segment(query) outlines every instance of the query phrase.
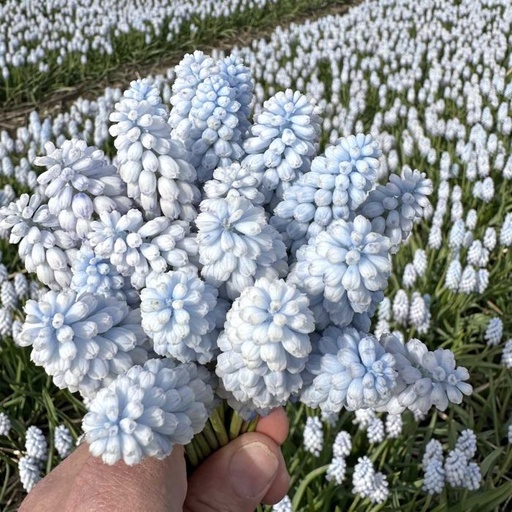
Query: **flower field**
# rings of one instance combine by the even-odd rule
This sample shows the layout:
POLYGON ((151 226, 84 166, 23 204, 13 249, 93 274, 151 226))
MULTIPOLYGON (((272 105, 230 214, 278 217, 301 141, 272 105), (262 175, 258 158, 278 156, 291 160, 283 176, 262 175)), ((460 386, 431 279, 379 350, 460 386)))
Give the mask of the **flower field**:
POLYGON ((75 25, 85 6, 4 2, 0 7, 0 25, 11 25, 0 37, 0 98, 3 107, 34 100, 56 91, 56 84, 71 86, 104 76, 121 62, 140 61, 177 47, 185 52, 203 44, 213 31, 230 31, 244 23, 274 23, 275 30, 245 46, 188 55, 179 66, 122 88, 107 87, 101 96, 79 98, 54 117, 31 111, 26 125, 0 135, 0 510, 15 511, 26 491, 70 453, 84 431, 94 453, 110 464, 122 458, 131 465, 201 431, 213 405, 212 389, 245 416, 286 404, 291 432, 283 448, 292 481, 288 497, 267 511, 511 511, 512 507, 512 6, 508 0, 365 0, 342 15, 329 15, 280 26, 276 12, 290 13, 295 2, 279 1, 181 2, 175 12, 167 2, 134 3, 126 18, 106 1, 95 7, 100 24, 75 25), (143 380, 143 370, 163 381, 174 371, 182 393, 195 397, 186 404, 189 423, 179 423, 171 439, 157 432, 159 447, 142 443, 128 453, 101 448, 109 404, 140 391, 142 405, 155 399, 154 389, 143 380), (36 17, 45 28, 40 35, 27 29, 36 17), (94 323, 95 334, 87 337, 79 323, 94 323), (45 343, 37 336, 52 317, 45 343))

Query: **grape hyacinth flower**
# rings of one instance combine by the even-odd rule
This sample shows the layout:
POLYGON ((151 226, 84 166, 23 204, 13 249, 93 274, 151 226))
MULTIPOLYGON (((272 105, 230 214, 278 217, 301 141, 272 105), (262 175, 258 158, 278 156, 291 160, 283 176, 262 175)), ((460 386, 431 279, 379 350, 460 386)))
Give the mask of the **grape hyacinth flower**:
POLYGON ((503 333, 503 324, 502 320, 498 317, 494 317, 488 323, 484 337, 486 341, 489 346, 495 346, 499 344, 501 340, 503 333))
POLYGON ((283 499, 274 505, 272 507, 272 511, 275 512, 293 512, 291 500, 287 494, 283 499))
POLYGON ((390 439, 397 438, 401 436, 403 428, 403 423, 401 414, 388 414, 386 418, 386 423, 385 421, 387 438, 390 439))
POLYGON ((39 459, 34 458, 28 455, 25 455, 19 459, 18 464, 19 478, 24 490, 28 493, 32 490, 42 477, 43 462, 39 459))
POLYGON ((254 205, 262 205, 265 199, 263 193, 259 190, 260 180, 252 173, 248 167, 235 162, 227 167, 218 167, 213 173, 213 178, 205 183, 203 189, 206 197, 211 199, 218 198, 226 198, 229 194, 231 190, 235 190, 243 197, 249 200, 254 205))
POLYGON ((396 252, 401 243, 407 239, 412 231, 414 222, 429 216, 432 209, 428 197, 433 191, 432 181, 426 177, 425 173, 405 167, 400 176, 393 174, 389 175, 389 182, 385 185, 379 185, 369 193, 368 197, 357 212, 370 220, 372 224, 372 231, 384 235, 390 239, 392 251, 396 252))
POLYGON ((18 253, 24 264, 27 271, 37 273, 38 279, 44 284, 53 288, 58 289, 70 287, 71 275, 67 250, 75 247, 77 243, 76 237, 69 233, 59 229, 59 222, 56 216, 51 214, 47 205, 42 204, 42 197, 36 194, 31 196, 23 193, 18 200, 0 208, 0 229, 5 230, 11 244, 18 244, 18 253))
POLYGON ((409 299, 407 294, 404 289, 399 289, 396 294, 393 301, 393 318, 396 323, 400 325, 406 325, 408 319, 409 311, 409 299))
POLYGON ((61 389, 68 387, 72 392, 80 391, 83 396, 93 396, 100 386, 106 384, 117 375, 126 371, 135 363, 144 361, 147 356, 146 350, 141 346, 147 339, 140 324, 140 309, 130 309, 126 303, 115 298, 105 298, 86 293, 78 297, 75 291, 69 290, 61 292, 48 291, 39 301, 29 300, 25 307, 26 316, 22 331, 18 337, 17 342, 20 346, 32 346, 31 358, 37 366, 43 366, 47 374, 53 376, 54 383, 61 389))
POLYGON ((512 368, 512 339, 509 339, 505 344, 502 354, 501 364, 507 368, 512 368))
POLYGON ((424 462, 424 474, 425 472, 424 481, 422 487, 423 490, 430 495, 439 494, 443 491, 445 483, 446 474, 443 465, 443 458, 441 454, 440 459, 434 457, 425 464, 424 462))
POLYGON ((68 428, 64 425, 59 425, 55 428, 54 435, 54 444, 55 448, 61 459, 66 458, 71 452, 73 448, 73 440, 70 432, 68 428))
POLYGON ((408 408, 412 411, 418 410, 425 414, 433 406, 442 411, 446 410, 449 402, 460 404, 464 395, 471 395, 473 386, 466 382, 470 375, 465 367, 456 367, 454 355, 449 349, 438 349, 432 352, 420 340, 412 339, 404 345, 394 335, 384 335, 380 340, 387 354, 393 355, 398 376, 396 387, 391 398, 382 408, 391 414, 399 414, 408 408))
MULTIPOLYGON (((364 313, 370 311, 377 297, 382 298, 377 293, 386 288, 391 269, 389 250, 390 242, 388 238, 371 231, 371 223, 362 216, 357 216, 352 223, 340 219, 332 222, 328 228, 317 236, 309 240, 308 244, 301 247, 297 253, 297 263, 292 269, 289 280, 295 283, 308 294, 312 303, 317 296, 323 297, 323 306, 329 314, 332 323, 342 326, 348 325, 352 320, 354 313, 364 313)), ((320 319, 317 311, 313 308, 318 323, 320 319)))
POLYGON ((388 483, 386 477, 381 473, 376 473, 373 467, 371 460, 366 456, 358 459, 358 462, 354 468, 353 479, 353 493, 358 494, 364 498, 369 498, 372 503, 381 503, 385 501, 389 494, 388 483))
POLYGON ((341 457, 333 457, 327 469, 326 475, 326 479, 328 482, 332 482, 337 485, 341 485, 345 479, 346 473, 346 467, 347 467, 345 458, 341 457))
POLYGON ((465 480, 465 474, 467 470, 468 462, 466 455, 460 450, 456 448, 448 453, 444 466, 446 480, 452 487, 462 487, 465 480))
POLYGON ((475 434, 472 429, 467 429, 462 431, 458 438, 456 443, 455 448, 461 451, 465 455, 468 460, 472 459, 477 453, 477 439, 475 434))
POLYGON ((200 206, 201 211, 196 220, 198 231, 197 240, 199 247, 199 260, 202 265, 201 274, 205 281, 218 288, 225 283, 225 293, 229 299, 233 300, 238 297, 243 290, 254 284, 255 279, 262 277, 272 279, 285 276, 287 269, 285 247, 278 232, 267 223, 263 207, 254 206, 246 199, 234 191, 225 198, 203 200, 200 206))
POLYGON ((261 176, 262 190, 266 196, 266 202, 275 205, 283 196, 284 191, 303 175, 310 168, 311 160, 316 154, 316 147, 320 139, 321 126, 317 108, 312 101, 299 92, 287 89, 277 93, 264 103, 262 111, 256 115, 250 131, 250 135, 244 142, 244 149, 247 154, 242 163, 250 168, 253 173, 261 176))
POLYGON ((450 262, 445 278, 445 282, 444 284, 447 289, 456 292, 459 287, 462 275, 462 266, 459 260, 456 258, 450 262))
POLYGON ((33 458, 39 460, 43 461, 47 459, 48 453, 48 448, 47 444, 46 439, 42 431, 36 426, 30 426, 26 432, 25 449, 28 456, 33 458))
POLYGON ((217 361, 216 373, 222 380, 224 387, 240 402, 262 409, 268 409, 285 404, 291 395, 299 391, 303 384, 301 373, 305 366, 311 347, 309 335, 314 329, 313 315, 308 308, 308 299, 293 286, 281 280, 270 281, 261 277, 253 286, 246 288, 234 302, 227 316, 223 333, 219 336, 218 345, 221 351, 217 361))
POLYGON ((369 135, 357 134, 359 135, 339 139, 334 146, 328 146, 324 156, 318 156, 313 159, 310 171, 301 176, 295 183, 284 191, 283 200, 277 204, 271 223, 282 233, 293 253, 311 237, 326 229, 333 220, 338 219, 350 220, 351 213, 364 202, 369 191, 377 179, 381 152, 377 142, 369 135))
POLYGON ((125 187, 114 166, 108 163, 102 151, 93 146, 88 146, 84 140, 73 139, 64 141, 62 146, 57 149, 51 141, 45 144, 46 155, 35 159, 35 165, 42 166, 48 169, 38 176, 38 183, 44 186, 44 197, 48 199, 48 209, 51 214, 57 216, 61 228, 68 233, 76 233, 79 238, 83 239, 89 228, 89 223, 94 214, 116 210, 124 213, 130 208, 131 202, 126 196, 125 187))
POLYGON ((320 418, 315 416, 316 417, 308 417, 305 425, 303 434, 304 444, 304 449, 316 457, 319 457, 321 452, 323 448, 324 440, 324 435, 320 418))
POLYGON ((152 339, 154 351, 160 355, 177 359, 182 362, 198 361, 201 365, 211 361, 216 350, 216 315, 214 310, 217 303, 217 290, 212 286, 204 282, 192 273, 180 271, 173 271, 163 274, 155 273, 149 276, 146 281, 146 287, 141 290, 141 306, 142 326, 147 335, 152 339))
POLYGON ((7 414, 3 412, 0 412, 0 436, 8 436, 11 428, 11 421, 7 414))
POLYGON ((105 212, 100 215, 100 220, 92 222, 87 238, 96 255, 101 258, 108 258, 122 276, 129 277, 133 287, 139 289, 144 287, 146 277, 153 271, 158 272, 165 272, 169 266, 182 269, 189 268, 194 271, 195 267, 191 262, 197 254, 197 244, 194 236, 189 236, 190 225, 186 222, 178 220, 172 221, 166 217, 161 216, 145 222, 142 214, 139 210, 131 209, 124 216, 117 212, 105 212))
POLYGON ((19 300, 23 300, 28 297, 29 287, 28 281, 24 273, 19 272, 14 275, 14 286, 16 294, 19 300))
POLYGON ((328 327, 317 345, 318 352, 313 352, 306 365, 305 379, 306 383, 301 392, 301 400, 310 407, 318 407, 326 411, 339 412, 343 406, 350 411, 369 407, 374 408, 384 404, 389 400, 396 381, 395 361, 392 355, 387 353, 375 337, 361 333, 352 328, 340 329, 336 327, 328 327))
POLYGON ((375 418, 368 427, 367 432, 368 441, 371 443, 379 443, 383 441, 385 437, 385 433, 384 424, 382 420, 378 418, 375 418))
POLYGON ((88 411, 83 420, 82 426, 91 453, 110 465, 122 460, 128 465, 135 465, 148 456, 162 459, 171 453, 174 444, 184 445, 190 442, 193 436, 204 428, 213 400, 212 388, 205 383, 203 371, 193 363, 176 365, 169 359, 150 359, 142 366, 133 366, 124 374, 119 376, 106 387, 102 388, 88 406, 88 411))
POLYGON ((171 127, 167 124, 168 111, 162 103, 157 85, 147 79, 136 81, 132 81, 122 100, 115 105, 116 111, 110 114, 110 119, 114 124, 109 128, 110 133, 115 139, 120 176, 127 185, 127 195, 139 202, 147 215, 151 218, 163 214, 171 219, 180 218, 187 221, 193 220, 196 215, 195 205, 199 202, 200 192, 193 183, 196 178, 196 171, 190 162, 191 156, 186 150, 182 142, 171 138, 171 127))
POLYGON ((349 433, 345 431, 340 431, 336 436, 335 440, 333 444, 333 456, 342 458, 347 457, 350 453, 352 449, 352 442, 351 437, 349 433))

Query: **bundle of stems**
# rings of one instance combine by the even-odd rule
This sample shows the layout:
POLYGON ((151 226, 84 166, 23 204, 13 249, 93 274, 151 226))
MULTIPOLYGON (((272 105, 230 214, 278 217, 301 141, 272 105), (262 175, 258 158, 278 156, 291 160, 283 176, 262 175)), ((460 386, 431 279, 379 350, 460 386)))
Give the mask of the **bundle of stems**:
POLYGON ((249 421, 245 420, 235 411, 223 401, 212 413, 205 426, 202 432, 194 436, 193 440, 189 444, 185 446, 185 451, 189 473, 193 472, 210 454, 229 443, 232 440, 246 432, 251 432, 255 430, 258 422, 258 416, 249 421))

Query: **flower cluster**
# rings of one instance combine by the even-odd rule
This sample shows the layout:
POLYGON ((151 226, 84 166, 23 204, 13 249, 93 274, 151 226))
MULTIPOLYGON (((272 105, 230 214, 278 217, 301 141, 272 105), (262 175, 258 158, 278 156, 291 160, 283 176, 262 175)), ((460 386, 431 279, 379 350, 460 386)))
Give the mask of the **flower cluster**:
MULTIPOLYGON (((416 339, 402 346, 394 335, 371 335, 371 318, 381 302, 391 274, 391 256, 409 236, 415 223, 430 213, 431 181, 418 171, 405 167, 400 173, 382 174, 382 145, 372 133, 338 137, 317 156, 322 120, 313 99, 289 88, 272 96, 249 123, 253 86, 249 70, 237 56, 215 59, 199 52, 186 57, 177 68, 169 112, 154 80, 136 80, 116 103, 110 128, 117 154, 111 162, 100 152, 76 139, 53 146, 37 162, 49 169, 39 179, 38 194, 26 195, 0 209, 0 227, 18 248, 28 270, 41 273, 41 281, 53 289, 31 298, 25 306, 26 319, 16 335, 17 344, 32 347, 32 360, 45 369, 59 387, 81 392, 88 405, 83 427, 92 453, 111 465, 121 459, 132 465, 147 457, 165 457, 175 444, 187 444, 203 427, 217 400, 223 399, 245 419, 298 399, 332 417, 343 408, 374 413, 366 428, 370 443, 383 441, 387 428, 373 410, 389 411, 388 435, 400 435, 400 413, 407 408, 425 413, 434 405, 442 410, 471 392, 464 369, 456 368, 452 353, 443 349, 430 352, 416 339)), ((414 295, 404 316, 418 331, 429 324, 428 296, 414 295)), ((357 492, 379 503, 388 494, 385 476, 370 471, 371 476, 357 492)), ((336 482, 343 481, 351 440, 341 439, 327 477, 336 482)), ((321 450, 321 420, 315 418, 304 435, 312 453, 321 450)), ((17 305, 16 284, 8 280, 0 287, 0 297, 7 312, 17 305)), ((415 276, 422 276, 428 264, 427 254, 418 252, 411 267, 415 276)), ((59 430, 57 443, 65 455, 70 434, 59 430)), ((390 322, 390 300, 379 314, 390 322)))

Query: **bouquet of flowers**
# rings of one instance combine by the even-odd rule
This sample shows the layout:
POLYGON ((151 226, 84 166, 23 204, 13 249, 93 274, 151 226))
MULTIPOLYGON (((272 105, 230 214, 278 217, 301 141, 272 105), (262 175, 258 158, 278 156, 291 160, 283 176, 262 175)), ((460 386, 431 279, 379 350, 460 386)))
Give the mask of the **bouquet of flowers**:
POLYGON ((391 257, 408 238, 416 221, 431 214, 429 199, 433 183, 421 172, 407 168, 383 178, 379 172, 380 146, 372 136, 361 134, 340 139, 319 155, 321 118, 317 106, 299 91, 277 92, 250 120, 253 88, 249 69, 235 56, 217 61, 198 51, 177 65, 170 112, 150 79, 133 81, 109 119, 117 153, 111 162, 102 151, 74 138, 57 147, 47 142, 45 155, 35 160, 43 169, 33 195, 24 194, 0 210, 0 227, 18 249, 26 268, 46 287, 38 299, 26 302, 24 322, 15 339, 20 346, 32 346, 31 359, 53 377, 56 386, 80 393, 87 407, 82 427, 91 452, 109 465, 121 460, 132 466, 146 457, 165 458, 176 444, 185 445, 192 466, 234 436, 253 427, 257 417, 295 400, 332 414, 347 410, 370 409, 398 414, 407 409, 425 413, 433 406, 444 411, 450 402, 458 403, 472 391, 465 368, 457 367, 452 352, 442 349, 431 351, 417 338, 404 343, 393 334, 371 335, 371 320, 391 274, 391 257))

